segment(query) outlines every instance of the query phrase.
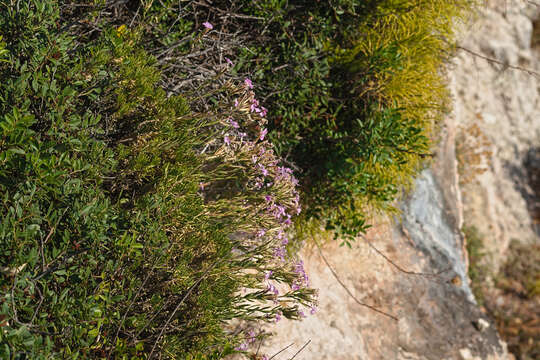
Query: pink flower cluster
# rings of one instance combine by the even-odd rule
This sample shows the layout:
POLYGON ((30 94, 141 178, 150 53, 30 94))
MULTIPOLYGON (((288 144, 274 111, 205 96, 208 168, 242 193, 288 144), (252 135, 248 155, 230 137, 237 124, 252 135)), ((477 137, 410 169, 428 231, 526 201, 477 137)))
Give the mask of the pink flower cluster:
MULTIPOLYGON (((290 230, 294 216, 301 213, 300 198, 297 189, 298 182, 291 169, 281 164, 270 143, 267 139, 268 131, 265 126, 266 122, 267 109, 260 104, 252 90, 254 86, 251 80, 246 78, 243 84, 243 93, 233 102, 225 121, 221 122, 222 127, 218 127, 220 142, 211 143, 216 152, 223 156, 224 162, 230 161, 233 168, 242 170, 246 196, 245 200, 238 200, 241 206, 252 207, 254 221, 257 225, 252 231, 245 230, 247 235, 242 239, 244 247, 251 247, 265 246, 264 261, 265 267, 264 278, 261 289, 264 295, 261 301, 273 299, 275 306, 268 314, 267 320, 279 322, 284 313, 280 309, 279 297, 299 296, 298 291, 308 286, 308 278, 304 270, 302 261, 296 262, 287 252, 290 230), (294 281, 287 284, 293 292, 279 293, 285 291, 277 285, 283 282, 282 275, 276 276, 275 272, 279 274, 283 271, 294 275, 294 281)), ((235 350, 246 352, 255 336, 248 336, 235 350)), ((207 182, 201 182, 200 187, 201 193, 211 187, 212 178, 207 182)), ((298 316, 305 317, 304 312, 298 309, 298 316)))

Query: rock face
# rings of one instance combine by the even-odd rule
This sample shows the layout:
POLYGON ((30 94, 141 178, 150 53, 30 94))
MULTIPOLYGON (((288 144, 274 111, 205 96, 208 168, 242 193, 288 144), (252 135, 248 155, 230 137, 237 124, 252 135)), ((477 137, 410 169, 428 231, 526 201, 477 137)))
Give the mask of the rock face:
MULTIPOLYGON (((479 145, 473 150, 466 146, 462 150, 467 160, 467 152, 475 151, 481 158, 483 152, 485 172, 476 176, 469 184, 462 184, 463 202, 466 224, 475 226, 486 236, 485 245, 492 258, 491 266, 495 271, 503 259, 510 240, 535 241, 536 236, 526 200, 530 189, 524 165, 528 154, 540 145, 540 68, 538 48, 532 48, 533 22, 538 27, 540 8, 529 1, 492 1, 489 8, 483 9, 479 19, 463 36, 462 47, 469 50, 511 66, 524 68, 536 71, 536 75, 492 63, 462 50, 454 61, 454 69, 451 73, 451 86, 455 99, 454 105, 455 125, 463 143, 479 145), (486 141, 479 144, 478 137, 483 137, 486 141), (486 155, 485 150, 491 152, 492 156, 486 155), (475 126, 478 131, 469 131, 475 126)), ((476 171, 474 166, 464 164, 463 172, 468 173, 476 171)))
POLYGON ((465 50, 459 51, 449 72, 455 110, 444 123, 438 152, 432 168, 424 171, 418 179, 415 190, 402 204, 402 222, 398 225, 394 222, 380 223, 348 249, 331 242, 322 248, 322 253, 350 294, 340 284, 317 248, 303 250, 304 261, 313 286, 320 289, 318 313, 299 322, 282 321, 268 329, 277 335, 261 346, 259 354, 266 353, 270 357, 293 343, 273 359, 291 359, 309 340, 309 343, 294 359, 510 359, 494 327, 478 308, 468 286, 466 253, 460 229, 463 223, 477 226, 487 237, 487 250, 492 254, 493 266, 497 267, 511 238, 519 238, 528 241, 537 241, 531 211, 530 176, 524 169, 524 163, 540 163, 532 157, 540 144, 540 80, 533 75, 485 60, 481 56, 492 58, 503 64, 540 71, 537 49, 531 47, 531 35, 540 31, 532 25, 538 23, 540 9, 530 1, 496 0, 483 7, 475 23, 465 28, 461 45, 465 50), (368 308, 359 302, 383 311, 385 315, 368 308), (467 183, 459 185, 460 173, 467 183))

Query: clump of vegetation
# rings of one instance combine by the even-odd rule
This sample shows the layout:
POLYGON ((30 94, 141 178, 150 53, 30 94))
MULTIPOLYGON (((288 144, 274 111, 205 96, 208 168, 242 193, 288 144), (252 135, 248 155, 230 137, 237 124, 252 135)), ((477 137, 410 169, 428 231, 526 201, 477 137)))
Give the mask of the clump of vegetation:
MULTIPOLYGON (((312 6, 297 2, 279 16, 273 14, 272 24, 281 23, 282 42, 287 44, 283 63, 269 63, 268 70, 260 75, 261 82, 272 89, 268 101, 277 111, 271 115, 273 137, 279 145, 280 153, 298 166, 307 208, 306 216, 322 219, 327 227, 343 237, 351 238, 366 228, 366 210, 393 211, 392 203, 404 188, 409 187, 423 160, 430 157, 430 146, 434 136, 432 131, 446 110, 447 96, 441 66, 450 54, 453 22, 465 13, 470 4, 466 2, 427 1, 413 4, 398 1, 366 2, 337 1, 329 3, 322 2, 312 6), (297 75, 294 84, 289 80, 293 72, 297 75), (277 71, 281 65, 288 65, 277 71)), ((271 42, 265 46, 254 44, 252 48, 260 58, 263 52, 280 53, 283 45, 271 42)))
POLYGON ((95 34, 80 34, 77 25, 72 29, 57 4, 35 0, 16 6, 0 5, 0 26, 5 42, 6 61, 1 63, 0 110, 0 186, 2 198, 0 233, 1 357, 10 359, 63 357, 76 358, 130 357, 217 358, 243 350, 247 329, 231 333, 223 327, 230 319, 277 321, 280 317, 299 318, 314 305, 314 291, 307 287, 307 277, 300 262, 285 252, 292 217, 300 211, 295 179, 274 154, 271 144, 265 139, 265 120, 247 83, 209 88, 195 95, 169 96, 158 85, 161 75, 154 58, 141 48, 140 30, 106 24, 95 34), (197 95, 215 99, 205 112, 194 112, 189 105, 197 102, 197 95))
POLYGON ((538 326, 540 319, 539 305, 540 301, 540 246, 536 244, 525 244, 513 241, 507 251, 507 260, 495 277, 495 283, 492 289, 486 282, 490 272, 484 260, 486 254, 483 245, 483 237, 474 226, 464 226, 462 230, 466 237, 469 260, 469 276, 472 290, 478 302, 495 321, 502 338, 508 345, 509 351, 519 359, 534 359, 540 357, 540 327, 538 326))
POLYGON ((513 241, 508 250, 509 255, 496 280, 496 286, 500 291, 500 297, 502 301, 494 301, 489 304, 488 308, 495 318, 502 337, 507 343, 510 351, 519 359, 535 359, 540 357, 540 244, 525 244, 513 241))
POLYGON ((485 261, 486 253, 484 247, 484 238, 475 226, 466 226, 464 225, 461 230, 465 237, 468 259, 468 275, 471 282, 471 289, 479 305, 483 307, 485 300, 484 290, 485 291, 486 280, 489 274, 488 267, 485 261))

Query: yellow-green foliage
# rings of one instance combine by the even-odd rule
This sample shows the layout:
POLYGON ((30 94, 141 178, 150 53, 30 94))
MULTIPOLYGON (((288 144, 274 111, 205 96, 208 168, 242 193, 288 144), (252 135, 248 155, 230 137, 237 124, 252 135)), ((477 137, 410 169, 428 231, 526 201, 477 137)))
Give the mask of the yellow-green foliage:
MULTIPOLYGON (((373 14, 359 24, 349 36, 349 40, 341 43, 327 42, 326 47, 332 54, 330 61, 335 76, 340 79, 345 90, 341 94, 346 119, 337 121, 350 129, 349 118, 360 117, 360 129, 355 135, 356 141, 372 146, 375 150, 364 153, 360 151, 352 155, 349 161, 362 166, 350 173, 345 182, 349 184, 367 184, 367 191, 352 191, 353 213, 359 208, 367 208, 389 211, 394 210, 389 204, 401 190, 410 188, 413 179, 425 160, 431 156, 430 150, 434 137, 434 130, 448 109, 449 98, 443 66, 452 52, 455 23, 469 14, 471 3, 467 1, 453 1, 428 0, 417 2, 388 0, 383 1, 373 8, 373 14), (367 177, 368 181, 361 181, 367 177)), ((351 212, 350 207, 345 207, 343 212, 351 212)))
MULTIPOLYGON (((357 97, 366 97, 378 104, 379 108, 390 107, 399 108, 402 116, 421 124, 426 135, 431 138, 433 126, 448 108, 449 97, 443 66, 451 53, 455 23, 467 15, 472 4, 468 1, 456 1, 426 0, 413 4, 409 1, 388 0, 381 3, 375 10, 376 14, 388 14, 384 16, 373 16, 372 21, 362 23, 358 29, 358 34, 351 47, 335 47, 332 63, 345 65, 349 72, 364 78, 356 84, 357 97)), ((418 157, 410 156, 407 160, 417 163, 418 157)))

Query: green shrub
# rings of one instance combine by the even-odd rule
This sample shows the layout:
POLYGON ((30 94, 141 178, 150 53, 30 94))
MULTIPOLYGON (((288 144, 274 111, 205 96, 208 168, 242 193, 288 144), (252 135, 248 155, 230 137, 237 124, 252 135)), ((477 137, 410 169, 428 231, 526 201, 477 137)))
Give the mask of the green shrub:
POLYGON ((33 0, 16 6, 0 5, 0 31, 5 40, 7 62, 0 62, 0 191, 2 198, 0 233, 0 357, 12 359, 35 358, 148 358, 151 354, 166 358, 219 358, 245 349, 241 343, 255 341, 244 326, 239 333, 227 331, 225 325, 230 319, 272 321, 281 316, 299 319, 303 307, 312 307, 314 291, 308 288, 303 267, 285 254, 284 245, 291 216, 298 206, 294 180, 272 152, 271 145, 260 138, 265 119, 253 116, 245 107, 254 102, 254 93, 232 84, 217 88, 210 84, 192 97, 170 96, 158 85, 161 74, 154 58, 141 48, 140 30, 111 26, 115 21, 105 18, 97 35, 87 35, 84 26, 96 14, 65 10, 74 4, 33 0), (209 97, 215 100, 205 112, 195 113, 189 107, 199 97, 209 97), (240 107, 232 105, 235 97, 240 100, 240 107), (280 294, 274 286, 284 284, 280 294))

